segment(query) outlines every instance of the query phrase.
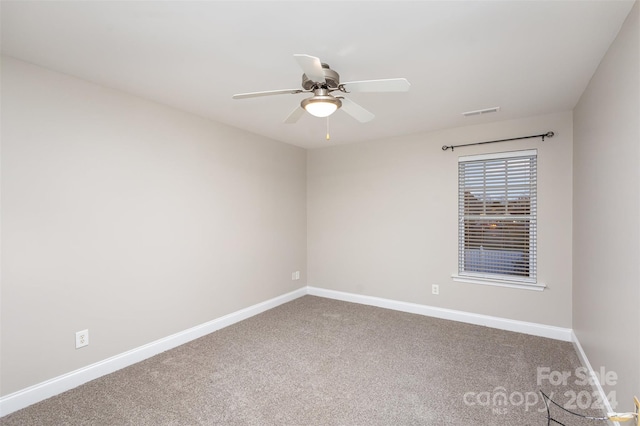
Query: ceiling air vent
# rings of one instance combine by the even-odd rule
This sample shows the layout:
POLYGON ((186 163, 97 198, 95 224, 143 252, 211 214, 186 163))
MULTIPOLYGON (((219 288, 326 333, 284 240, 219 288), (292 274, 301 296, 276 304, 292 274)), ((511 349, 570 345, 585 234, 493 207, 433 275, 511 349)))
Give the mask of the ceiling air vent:
POLYGON ((470 111, 462 113, 463 116, 467 117, 479 115, 482 115, 490 113, 494 113, 500 110, 500 107, 491 107, 493 108, 488 108, 480 110, 470 111))

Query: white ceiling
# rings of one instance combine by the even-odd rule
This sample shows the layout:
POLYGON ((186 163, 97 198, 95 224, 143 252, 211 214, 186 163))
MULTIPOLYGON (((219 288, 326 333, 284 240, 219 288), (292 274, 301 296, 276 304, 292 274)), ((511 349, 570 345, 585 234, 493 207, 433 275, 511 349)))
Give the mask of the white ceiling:
POLYGON ((7 55, 140 96, 281 141, 308 148, 354 142, 568 110, 573 108, 632 6, 634 1, 552 1, 255 1, 168 1, 94 1, 1 1, 2 53, 7 55), (299 88, 302 73, 292 55, 298 52, 316 56, 340 73, 342 81, 405 77, 412 85, 408 93, 355 93, 347 96, 377 115, 372 122, 361 124, 340 110, 330 118, 331 142, 325 140, 326 120, 306 115, 295 125, 282 122, 306 95, 282 95, 232 101, 233 93, 299 88), (499 113, 463 118, 461 112, 499 106, 499 113))

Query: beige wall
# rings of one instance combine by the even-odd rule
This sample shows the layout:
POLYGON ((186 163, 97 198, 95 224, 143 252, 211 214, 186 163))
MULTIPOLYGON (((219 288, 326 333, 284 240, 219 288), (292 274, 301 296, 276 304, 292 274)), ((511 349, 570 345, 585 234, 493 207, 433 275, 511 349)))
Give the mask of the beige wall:
POLYGON ((291 281, 291 271, 306 269, 306 155, 303 149, 266 139, 113 90, 2 57, 2 351, 1 356, 2 396, 301 287, 305 281, 291 281), (75 332, 87 328, 90 333, 90 346, 75 350, 75 332))
POLYGON ((573 325, 577 336, 595 370, 604 369, 616 372, 619 377, 617 386, 605 386, 605 392, 615 391, 621 412, 633 409, 632 398, 634 394, 640 396, 640 122, 640 7, 637 1, 621 30, 604 58, 575 109, 574 194, 574 252, 573 325))
POLYGON ((571 327, 571 268, 572 113, 566 112, 538 117, 452 129, 445 131, 308 151, 308 285, 330 289, 562 327, 571 327), (457 156, 538 148, 538 279, 549 287, 544 292, 453 282, 450 275, 457 271, 457 156), (443 152, 440 146, 475 142, 544 133, 553 130, 557 136, 544 142, 534 139, 464 148, 443 152), (431 284, 440 284, 440 296, 431 295, 431 284))

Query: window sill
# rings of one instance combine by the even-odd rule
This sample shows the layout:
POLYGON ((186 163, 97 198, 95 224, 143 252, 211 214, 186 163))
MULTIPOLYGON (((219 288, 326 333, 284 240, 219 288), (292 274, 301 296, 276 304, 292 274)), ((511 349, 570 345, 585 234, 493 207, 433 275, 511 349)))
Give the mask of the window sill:
POLYGON ((484 285, 503 287, 519 289, 538 291, 543 291, 546 287, 546 285, 538 283, 536 284, 523 283, 512 281, 502 281, 485 279, 474 277, 463 276, 456 274, 452 274, 453 281, 465 283, 484 285))

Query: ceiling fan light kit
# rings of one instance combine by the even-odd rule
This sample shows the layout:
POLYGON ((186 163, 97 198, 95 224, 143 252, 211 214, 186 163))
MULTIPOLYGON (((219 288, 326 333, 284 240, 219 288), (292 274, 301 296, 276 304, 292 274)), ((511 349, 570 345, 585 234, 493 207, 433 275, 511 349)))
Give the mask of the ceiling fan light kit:
POLYGON ((302 100, 301 105, 307 112, 316 117, 326 117, 332 114, 342 106, 342 102, 337 98, 331 95, 327 89, 316 89, 313 97, 302 100))
POLYGON ((338 91, 343 93, 360 92, 400 92, 409 91, 410 83, 404 78, 358 81, 340 83, 340 78, 338 73, 330 68, 328 64, 321 62, 319 58, 303 54, 296 54, 294 57, 303 71, 302 80, 302 89, 290 89, 245 93, 233 95, 233 99, 240 99, 285 94, 313 93, 312 97, 302 100, 300 106, 290 114, 284 122, 289 124, 297 122, 305 111, 316 117, 327 117, 342 108, 345 112, 360 122, 368 122, 374 118, 373 114, 351 100, 346 98, 333 96, 331 92, 338 91))

